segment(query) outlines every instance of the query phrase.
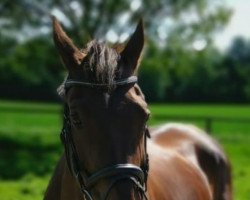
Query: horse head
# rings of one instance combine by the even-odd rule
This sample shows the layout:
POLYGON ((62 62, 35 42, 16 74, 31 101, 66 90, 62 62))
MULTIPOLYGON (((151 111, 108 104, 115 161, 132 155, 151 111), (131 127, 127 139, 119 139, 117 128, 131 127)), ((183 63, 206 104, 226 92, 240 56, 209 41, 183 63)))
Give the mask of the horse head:
POLYGON ((146 146, 145 141, 146 123, 149 116, 149 111, 143 94, 136 82, 137 80, 136 74, 144 42, 143 25, 142 21, 140 21, 130 39, 123 49, 119 51, 114 47, 110 47, 103 43, 98 42, 94 40, 90 42, 81 50, 74 45, 72 41, 66 34, 57 20, 53 17, 54 39, 54 43, 57 48, 68 73, 67 78, 60 88, 60 92, 65 102, 67 109, 67 119, 69 124, 71 141, 64 141, 69 142, 68 147, 70 152, 68 156, 68 165, 77 165, 68 167, 76 168, 73 174, 79 173, 82 180, 77 179, 84 194, 86 199, 116 199, 123 200, 142 199, 146 180, 147 162, 146 146), (74 146, 72 151, 70 145, 74 146), (137 191, 139 187, 143 187, 137 191))

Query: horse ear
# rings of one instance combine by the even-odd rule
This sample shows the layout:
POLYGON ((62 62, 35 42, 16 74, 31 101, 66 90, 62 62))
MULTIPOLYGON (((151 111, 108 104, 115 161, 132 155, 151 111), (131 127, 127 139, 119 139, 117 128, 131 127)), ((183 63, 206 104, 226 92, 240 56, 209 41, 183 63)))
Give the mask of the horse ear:
POLYGON ((63 30, 60 24, 57 19, 53 16, 52 15, 53 25, 53 36, 55 45, 58 50, 61 57, 67 69, 70 70, 80 65, 85 55, 74 45, 72 41, 66 34, 63 30))
POLYGON ((141 19, 138 24, 135 31, 132 35, 130 39, 126 45, 123 51, 120 53, 121 57, 121 65, 123 69, 122 70, 122 76, 127 77, 133 75, 135 72, 140 59, 141 54, 144 44, 144 32, 143 23, 142 19, 141 19))

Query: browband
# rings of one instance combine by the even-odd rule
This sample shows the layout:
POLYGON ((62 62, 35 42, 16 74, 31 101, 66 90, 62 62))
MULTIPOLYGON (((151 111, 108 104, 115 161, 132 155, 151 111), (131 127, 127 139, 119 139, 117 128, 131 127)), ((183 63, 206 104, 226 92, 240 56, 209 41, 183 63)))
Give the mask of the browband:
MULTIPOLYGON (((81 81, 70 79, 68 79, 64 84, 65 88, 68 88, 75 85, 85 86, 92 87, 108 87, 111 85, 104 83, 93 83, 81 81)), ((114 81, 112 85, 119 86, 120 86, 133 83, 137 83, 138 78, 136 77, 138 76, 132 76, 128 77, 129 78, 114 81)))

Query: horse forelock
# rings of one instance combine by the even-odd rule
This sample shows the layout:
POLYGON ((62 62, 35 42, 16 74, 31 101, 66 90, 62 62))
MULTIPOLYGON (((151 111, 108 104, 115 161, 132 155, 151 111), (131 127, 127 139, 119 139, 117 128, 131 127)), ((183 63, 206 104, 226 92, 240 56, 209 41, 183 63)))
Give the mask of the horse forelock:
MULTIPOLYGON (((81 71, 83 77, 85 77, 84 81, 92 83, 106 84, 110 89, 118 72, 118 61, 120 56, 119 51, 115 48, 117 47, 113 48, 109 47, 106 43, 93 40, 86 45, 86 48, 85 48, 81 51, 86 55, 82 62, 80 71, 81 71)), ((66 78, 58 88, 57 91, 58 95, 63 98, 65 94, 65 90, 64 85, 66 78)))
POLYGON ((109 85, 113 85, 112 84, 115 78, 118 67, 117 68, 118 64, 119 55, 116 50, 108 46, 104 43, 94 40, 90 42, 89 42, 86 47, 83 51, 87 55, 83 62, 82 67, 90 81, 94 83, 100 83, 109 85))

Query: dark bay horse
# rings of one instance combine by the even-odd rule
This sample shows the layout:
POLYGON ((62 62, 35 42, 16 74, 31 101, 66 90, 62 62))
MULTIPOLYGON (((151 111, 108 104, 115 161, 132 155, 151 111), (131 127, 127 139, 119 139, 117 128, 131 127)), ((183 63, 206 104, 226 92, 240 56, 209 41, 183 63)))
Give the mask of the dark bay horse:
POLYGON ((92 40, 82 51, 77 48, 63 30, 57 20, 53 17, 54 41, 64 64, 68 72, 67 78, 59 89, 59 93, 65 101, 64 124, 61 135, 65 150, 58 164, 45 194, 45 200, 103 200, 107 199, 114 200, 140 200, 144 199, 155 200, 231 200, 231 174, 229 162, 223 151, 217 143, 201 130, 191 125, 177 124, 169 124, 149 129, 146 124, 150 114, 144 96, 137 83, 137 72, 144 41, 143 26, 141 21, 125 47, 120 50, 92 40))

